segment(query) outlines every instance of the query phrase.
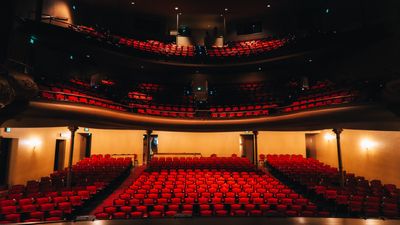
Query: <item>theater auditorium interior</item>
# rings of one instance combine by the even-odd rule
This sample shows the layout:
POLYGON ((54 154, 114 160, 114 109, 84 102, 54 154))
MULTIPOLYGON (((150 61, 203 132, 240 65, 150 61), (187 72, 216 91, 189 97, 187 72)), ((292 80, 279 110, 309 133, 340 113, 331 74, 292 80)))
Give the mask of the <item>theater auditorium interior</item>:
POLYGON ((184 225, 225 224, 240 225, 255 224, 286 225, 400 225, 400 2, 396 0, 250 0, 244 1, 216 0, 3 0, 0 14, 0 224, 119 225, 184 225))

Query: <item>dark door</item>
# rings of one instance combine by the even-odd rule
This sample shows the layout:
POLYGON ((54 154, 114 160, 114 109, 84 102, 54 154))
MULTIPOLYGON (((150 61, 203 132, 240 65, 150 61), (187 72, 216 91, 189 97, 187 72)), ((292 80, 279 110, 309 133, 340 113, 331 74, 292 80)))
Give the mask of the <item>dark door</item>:
POLYGON ((54 171, 63 170, 65 165, 64 164, 65 156, 66 142, 65 140, 56 140, 55 152, 54 167, 54 171))
POLYGON ((306 142, 306 157, 308 158, 312 158, 316 159, 317 155, 316 144, 316 134, 305 134, 306 142))
POLYGON ((242 157, 244 157, 248 158, 251 162, 255 163, 254 158, 254 135, 250 134, 249 135, 245 134, 247 135, 241 135, 242 151, 242 157))
POLYGON ((4 186, 8 184, 8 179, 10 155, 11 154, 12 142, 13 139, 9 138, 0 138, 0 186, 4 186))
POLYGON ((91 155, 92 136, 92 134, 90 133, 81 133, 80 135, 81 139, 80 144, 80 159, 82 159, 86 157, 90 157, 91 155))
POLYGON ((148 135, 143 135, 143 161, 144 163, 151 160, 151 159, 153 155, 158 153, 158 135, 150 135, 150 140, 148 143, 147 136, 148 135), (150 147, 148 147, 148 144, 150 144, 150 147))

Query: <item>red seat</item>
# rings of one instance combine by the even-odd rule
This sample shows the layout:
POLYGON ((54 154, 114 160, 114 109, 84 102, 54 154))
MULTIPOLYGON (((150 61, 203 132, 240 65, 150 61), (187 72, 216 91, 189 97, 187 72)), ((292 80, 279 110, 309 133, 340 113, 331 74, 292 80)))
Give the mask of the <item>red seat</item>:
POLYGON ((112 219, 126 219, 127 217, 125 212, 115 212, 114 214, 113 212, 112 219))
POLYGON ((153 212, 149 212, 149 217, 155 218, 159 218, 162 217, 162 212, 158 211, 151 211, 153 212))
POLYGON ((5 220, 8 221, 9 221, 13 223, 19 223, 21 220, 21 216, 20 214, 12 213, 14 214, 9 214, 5 215, 5 220))
POLYGON ((200 210, 200 216, 212 216, 212 211, 210 210, 200 210))
POLYGON ((142 218, 143 216, 143 212, 137 211, 135 212, 131 212, 130 214, 130 218, 142 218))

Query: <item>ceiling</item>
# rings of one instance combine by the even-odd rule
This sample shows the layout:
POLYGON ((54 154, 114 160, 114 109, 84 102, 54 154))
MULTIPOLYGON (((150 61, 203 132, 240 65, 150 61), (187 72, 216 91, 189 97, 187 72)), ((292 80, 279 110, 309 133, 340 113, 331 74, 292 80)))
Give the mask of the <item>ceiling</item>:
POLYGON ((282 7, 289 4, 290 0, 251 0, 243 1, 221 0, 216 1, 214 0, 138 0, 116 0, 112 1, 108 0, 82 0, 78 3, 96 8, 119 10, 128 11, 135 13, 146 14, 164 17, 176 16, 177 12, 187 15, 218 15, 225 14, 230 17, 246 17, 253 16, 251 17, 262 15, 282 7), (178 10, 174 9, 178 6, 178 10))

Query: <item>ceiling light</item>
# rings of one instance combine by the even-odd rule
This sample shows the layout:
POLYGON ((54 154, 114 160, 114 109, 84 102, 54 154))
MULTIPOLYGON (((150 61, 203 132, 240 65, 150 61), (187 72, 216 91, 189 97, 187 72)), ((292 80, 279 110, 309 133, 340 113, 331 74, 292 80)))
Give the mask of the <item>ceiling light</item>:
POLYGON ((178 9, 179 11, 179 7, 176 6, 174 9, 177 11, 178 9))
POLYGON ((223 10, 227 11, 230 9, 226 8, 223 10))
POLYGON ((135 5, 135 1, 134 3, 132 0, 131 5, 135 5))
POLYGON ((267 4, 267 8, 270 8, 272 6, 269 4, 267 4))

